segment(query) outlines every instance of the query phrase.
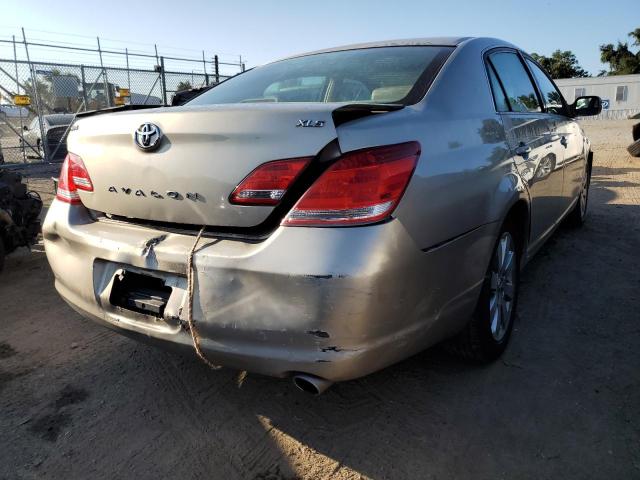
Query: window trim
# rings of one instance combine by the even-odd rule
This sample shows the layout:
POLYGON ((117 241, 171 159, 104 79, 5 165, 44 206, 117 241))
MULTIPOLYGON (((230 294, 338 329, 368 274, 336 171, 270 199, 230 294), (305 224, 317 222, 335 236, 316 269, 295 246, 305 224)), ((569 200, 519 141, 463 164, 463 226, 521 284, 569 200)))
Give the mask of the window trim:
POLYGON ((542 66, 529 55, 524 52, 519 52, 533 82, 538 92, 539 97, 541 101, 542 113, 570 118, 569 113, 570 109, 561 91, 550 76, 542 66), (538 67, 551 83, 559 94, 563 105, 564 114, 547 111, 542 95, 542 91, 535 78, 535 76, 526 61, 528 60, 538 67))
POLYGON ((496 113, 501 114, 530 115, 537 115, 545 113, 545 109, 538 86, 523 58, 521 51, 517 49, 508 47, 501 46, 499 47, 491 48, 483 53, 483 58, 485 66, 485 72, 494 104, 494 109, 496 113), (540 107, 540 111, 534 112, 518 112, 513 110, 508 96, 501 79, 491 61, 490 56, 501 52, 514 53, 520 61, 534 89, 535 94, 540 107), (501 88, 502 88, 510 108, 510 110, 506 112, 502 112, 498 110, 495 101, 488 72, 486 70, 487 66, 491 66, 499 81, 501 88))

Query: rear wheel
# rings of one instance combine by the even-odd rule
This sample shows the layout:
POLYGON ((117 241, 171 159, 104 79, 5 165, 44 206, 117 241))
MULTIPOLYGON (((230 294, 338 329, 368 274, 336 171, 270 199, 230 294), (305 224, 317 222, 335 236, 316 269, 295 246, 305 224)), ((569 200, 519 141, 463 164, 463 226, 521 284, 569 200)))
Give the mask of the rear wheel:
POLYGON ((472 318, 463 331, 450 341, 448 345, 452 352, 468 360, 481 363, 485 363, 493 360, 500 356, 506 347, 512 330, 517 302, 520 258, 520 252, 516 240, 515 229, 507 226, 502 229, 498 238, 475 311, 472 318))
POLYGON ((3 241, 1 237, 0 238, 0 272, 3 270, 5 257, 5 250, 3 241))
POLYGON ((637 140, 632 144, 627 147, 628 152, 634 157, 640 157, 640 139, 638 140, 637 140))
POLYGON ((591 160, 587 166, 583 176, 581 190, 577 203, 573 209, 569 214, 567 218, 569 224, 576 227, 581 227, 584 223, 586 218, 588 205, 591 170, 591 160))

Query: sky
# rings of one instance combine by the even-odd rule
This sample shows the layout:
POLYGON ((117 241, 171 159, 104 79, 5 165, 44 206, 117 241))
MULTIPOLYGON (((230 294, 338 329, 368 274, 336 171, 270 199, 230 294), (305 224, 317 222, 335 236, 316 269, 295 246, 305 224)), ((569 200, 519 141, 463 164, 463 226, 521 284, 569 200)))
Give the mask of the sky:
MULTIPOLYGON (((240 54, 250 68, 291 54, 340 45, 367 41, 430 36, 493 36, 509 41, 528 51, 548 55, 555 49, 573 50, 583 68, 595 75, 604 67, 599 60, 599 44, 628 40, 627 33, 640 26, 640 0, 565 0, 561 1, 453 0, 440 1, 398 0, 325 0, 319 1, 291 0, 269 1, 144 0, 135 2, 48 0, 3 0, 0 4, 0 38, 8 38, 24 27, 29 38, 50 39, 81 44, 92 44, 99 35, 103 46, 153 51, 154 42, 161 53, 200 57, 204 48, 207 56, 219 53, 222 59, 236 60, 240 54)), ((71 60, 69 54, 63 53, 65 60, 71 60)))

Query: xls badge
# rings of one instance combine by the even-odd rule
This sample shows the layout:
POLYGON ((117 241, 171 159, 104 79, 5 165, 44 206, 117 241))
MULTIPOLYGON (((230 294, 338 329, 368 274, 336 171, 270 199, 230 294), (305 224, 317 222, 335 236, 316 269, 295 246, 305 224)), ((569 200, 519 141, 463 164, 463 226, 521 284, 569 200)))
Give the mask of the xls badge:
POLYGON ((309 128, 315 128, 324 127, 326 121, 322 120, 300 119, 296 122, 296 127, 309 128))

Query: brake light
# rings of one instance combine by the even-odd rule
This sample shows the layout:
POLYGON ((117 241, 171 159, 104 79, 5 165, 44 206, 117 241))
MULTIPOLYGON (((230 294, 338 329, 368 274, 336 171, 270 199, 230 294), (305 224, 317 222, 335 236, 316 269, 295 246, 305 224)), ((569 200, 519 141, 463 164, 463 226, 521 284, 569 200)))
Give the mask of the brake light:
POLYGON ((306 191, 281 224, 290 226, 303 225, 309 226, 352 225, 376 222, 387 218, 397 206, 413 173, 420 154, 420 145, 417 141, 388 146, 378 147, 347 153, 321 175, 319 179, 306 191))
POLYGON ((72 153, 68 153, 61 168, 56 194, 56 198, 64 202, 72 204, 80 204, 81 200, 78 193, 78 190, 93 192, 93 186, 90 177, 82 160, 79 156, 72 153))
POLYGON ((254 170, 235 188, 230 197, 230 202, 235 204, 246 205, 277 205, 289 187, 311 160, 310 157, 273 161, 261 165, 254 170))

